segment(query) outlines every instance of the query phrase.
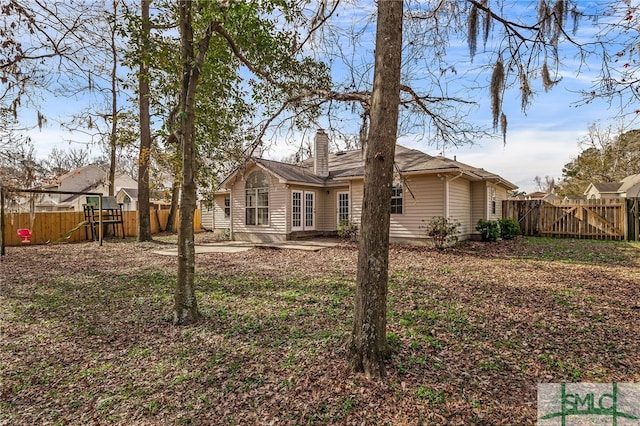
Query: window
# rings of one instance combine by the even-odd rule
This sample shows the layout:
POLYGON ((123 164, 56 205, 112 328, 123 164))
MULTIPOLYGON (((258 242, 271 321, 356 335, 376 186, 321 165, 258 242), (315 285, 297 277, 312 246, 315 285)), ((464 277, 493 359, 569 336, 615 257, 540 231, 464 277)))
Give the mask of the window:
POLYGON ((491 192, 490 190, 491 196, 491 214, 495 215, 497 210, 496 194, 496 190, 495 187, 491 187, 491 192))
POLYGON ((338 195, 338 224, 345 223, 349 222, 350 218, 349 213, 349 192, 340 192, 336 195, 338 195))
POLYGON ((294 230, 298 230, 302 229, 302 191, 292 191, 292 227, 294 230))
POLYGON ((401 183, 395 183, 391 189, 392 193, 391 202, 391 214, 403 214, 403 192, 401 183))
POLYGON ((254 171, 247 179, 245 187, 246 194, 245 207, 245 225, 269 225, 269 181, 266 175, 261 171, 254 171))
POLYGON ((304 192, 305 207, 305 211, 304 224, 305 229, 314 229, 315 225, 314 220, 314 198, 315 192, 304 192))
POLYGON ((230 196, 225 196, 224 201, 224 216, 225 218, 229 218, 230 216, 230 196))

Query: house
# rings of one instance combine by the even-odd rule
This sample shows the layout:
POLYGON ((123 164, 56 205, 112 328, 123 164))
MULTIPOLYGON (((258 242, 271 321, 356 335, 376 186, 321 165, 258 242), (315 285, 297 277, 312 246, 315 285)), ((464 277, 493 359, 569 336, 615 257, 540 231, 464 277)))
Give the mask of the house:
POLYGON ((640 197, 640 174, 636 174, 627 176, 619 182, 610 182, 590 183, 584 193, 587 199, 624 198, 631 198, 640 197))
MULTIPOLYGON (((137 185, 134 187, 123 187, 119 189, 115 196, 118 203, 121 204, 124 211, 134 211, 138 209, 138 190, 137 185)), ((149 202, 151 210, 158 210, 169 209, 171 204, 168 200, 169 196, 166 191, 158 190, 150 190, 149 197, 149 202)))
MULTIPOLYGON (((322 129, 315 135, 314 156, 299 166, 255 157, 222 180, 220 192, 216 193, 213 204, 213 228, 218 232, 226 232, 232 240, 263 242, 294 239, 310 236, 335 235, 340 222, 350 222, 359 225, 362 207, 364 176, 364 163, 361 150, 328 154, 328 137, 322 129)), ((497 175, 444 157, 434 157, 417 150, 397 145, 395 159, 397 172, 392 189, 390 237, 392 241, 426 241, 424 226, 433 216, 443 216, 458 220, 461 224, 461 240, 479 235, 474 226, 479 219, 501 219, 501 203, 516 186, 497 175)))
POLYGON ((540 200, 553 203, 553 202, 557 202, 563 199, 555 194, 539 191, 535 191, 524 195, 523 200, 540 200))
MULTIPOLYGON (((42 186, 42 190, 55 191, 69 191, 69 194, 60 193, 62 194, 55 193, 43 194, 38 200, 35 207, 36 211, 83 211, 82 205, 86 203, 86 196, 79 194, 71 194, 71 192, 84 192, 101 193, 108 196, 107 172, 98 165, 92 164, 71 171, 59 177, 52 182, 42 186)), ((121 187, 137 187, 137 182, 132 178, 126 175, 115 175, 114 183, 116 193, 121 187)))

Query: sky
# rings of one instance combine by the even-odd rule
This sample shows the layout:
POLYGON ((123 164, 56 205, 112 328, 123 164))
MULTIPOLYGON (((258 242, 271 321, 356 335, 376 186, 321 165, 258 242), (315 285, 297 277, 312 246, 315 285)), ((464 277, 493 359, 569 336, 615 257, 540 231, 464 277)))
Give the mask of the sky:
MULTIPOLYGON (((481 137, 475 138, 472 145, 457 147, 449 146, 445 148, 429 142, 429 138, 417 141, 411 135, 401 136, 398 143, 434 155, 444 155, 475 167, 480 167, 497 174, 518 186, 521 191, 530 192, 537 190, 534 178, 548 176, 558 179, 562 176, 562 167, 580 153, 579 141, 586 135, 590 125, 596 122, 603 126, 613 124, 619 110, 602 101, 576 106, 580 99, 578 92, 589 88, 592 84, 593 74, 585 68, 578 74, 578 64, 572 58, 570 51, 563 53, 562 81, 546 93, 538 82, 534 82, 536 94, 530 107, 525 114, 521 111, 517 90, 506 91, 503 109, 509 120, 506 142, 497 134, 495 138, 481 137)), ((71 146, 68 140, 87 141, 82 134, 70 134, 59 127, 58 122, 87 101, 81 98, 46 98, 45 113, 49 121, 47 126, 42 129, 32 129, 28 133, 35 145, 38 157, 45 157, 55 147, 64 150, 71 146)), ((363 28, 369 22, 373 4, 363 1, 354 6, 347 4, 334 22, 340 43, 345 43, 347 53, 365 63, 372 60, 374 27, 370 25, 363 32, 357 46, 349 45, 349 30, 363 28)), ((455 58, 458 70, 447 82, 449 89, 458 94, 464 93, 464 80, 473 74, 479 86, 486 85, 489 78, 487 73, 472 74, 466 43, 452 44, 448 53, 464 59, 455 58)), ((480 106, 462 118, 476 125, 491 127, 491 118, 488 89, 480 87, 471 98, 480 106)), ((280 160, 296 151, 300 144, 290 145, 276 138, 263 155, 269 159, 280 160)), ((332 64, 332 74, 337 82, 349 72, 341 61, 334 58, 332 64)), ((587 23, 583 23, 577 37, 587 37, 594 31, 587 23)), ((476 58, 475 66, 490 58, 480 53, 476 58)), ((26 115, 22 119, 27 122, 35 123, 35 117, 26 115)), ((515 1, 513 7, 522 7, 531 3, 515 1)), ((362 74, 364 80, 372 78, 370 69, 362 74)), ((358 123, 354 121, 350 125, 355 130, 358 123)), ((308 132, 306 138, 311 138, 314 132, 308 132)))

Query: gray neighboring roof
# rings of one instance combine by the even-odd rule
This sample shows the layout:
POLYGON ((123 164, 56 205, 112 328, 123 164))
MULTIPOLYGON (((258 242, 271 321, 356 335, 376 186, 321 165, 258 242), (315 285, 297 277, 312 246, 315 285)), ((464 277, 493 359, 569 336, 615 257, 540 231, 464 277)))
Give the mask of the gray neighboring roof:
POLYGON ((640 184, 640 174, 636 174, 634 175, 630 175, 622 179, 620 188, 618 189, 622 192, 626 192, 633 187, 638 184, 640 184))
POLYGON ((119 190, 124 192, 132 199, 138 199, 138 188, 126 188, 124 187, 119 190))
POLYGON ((622 184, 621 182, 599 182, 597 183, 593 183, 593 186, 601 193, 618 193, 622 184))
MULTIPOLYGON (((137 200, 139 193, 138 188, 122 187, 118 192, 122 191, 127 195, 133 200, 137 200)), ((164 191, 160 190, 150 190, 149 195, 151 200, 164 200, 164 191)))
MULTIPOLYGON (((313 174, 313 158, 309 158, 298 165, 263 159, 251 159, 257 164, 275 175, 283 182, 301 183, 315 185, 335 184, 342 180, 353 178, 359 178, 364 176, 364 163, 361 150, 354 150, 344 152, 330 153, 328 158, 329 172, 329 177, 325 179, 313 174)), ((463 173, 471 180, 487 180, 502 184, 509 189, 516 189, 517 186, 495 174, 460 162, 443 157, 434 157, 417 150, 398 145, 396 146, 395 161, 397 166, 401 173, 410 173, 414 172, 431 173, 447 172, 452 173, 463 173)), ((236 175, 243 167, 239 167, 221 183, 221 187, 236 175)))

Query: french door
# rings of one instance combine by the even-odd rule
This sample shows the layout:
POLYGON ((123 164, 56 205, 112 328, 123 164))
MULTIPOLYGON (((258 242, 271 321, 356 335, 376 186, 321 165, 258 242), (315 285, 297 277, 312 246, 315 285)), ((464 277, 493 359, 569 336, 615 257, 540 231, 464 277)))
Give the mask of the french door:
POLYGON ((315 230, 315 192, 311 191, 292 191, 292 231, 315 230))

